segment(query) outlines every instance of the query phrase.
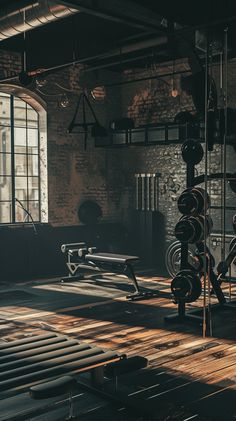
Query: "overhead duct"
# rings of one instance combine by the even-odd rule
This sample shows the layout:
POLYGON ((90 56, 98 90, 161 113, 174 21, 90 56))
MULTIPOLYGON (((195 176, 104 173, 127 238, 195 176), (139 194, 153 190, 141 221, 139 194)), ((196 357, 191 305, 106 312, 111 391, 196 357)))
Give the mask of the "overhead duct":
POLYGON ((19 34, 33 29, 46 24, 52 22, 79 12, 79 10, 68 7, 54 2, 49 0, 40 0, 32 3, 21 8, 18 8, 14 10, 7 9, 1 10, 0 25, 0 42, 13 36, 19 35, 19 34))

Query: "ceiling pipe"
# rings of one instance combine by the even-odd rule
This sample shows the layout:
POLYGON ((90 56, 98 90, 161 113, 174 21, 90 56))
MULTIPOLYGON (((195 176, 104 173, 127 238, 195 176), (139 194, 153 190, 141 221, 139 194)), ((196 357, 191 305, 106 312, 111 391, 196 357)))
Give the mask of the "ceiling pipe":
POLYGON ((71 15, 79 12, 79 10, 64 5, 58 4, 52 1, 48 0, 42 0, 38 1, 33 1, 29 4, 26 3, 23 7, 17 7, 17 5, 15 10, 8 8, 1 10, 0 25, 0 41, 2 41, 9 38, 20 34, 38 27, 71 15))

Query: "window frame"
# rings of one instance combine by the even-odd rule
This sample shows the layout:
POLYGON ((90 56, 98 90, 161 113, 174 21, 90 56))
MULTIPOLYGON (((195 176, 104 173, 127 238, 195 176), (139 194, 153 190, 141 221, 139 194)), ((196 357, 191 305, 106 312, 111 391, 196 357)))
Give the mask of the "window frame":
MULTIPOLYGON (((25 102, 26 115, 25 119, 22 123, 22 127, 24 127, 26 132, 26 145, 24 153, 21 154, 25 156, 26 162, 26 174, 25 174, 27 185, 25 186, 27 193, 27 197, 24 203, 27 210, 31 213, 30 206, 34 206, 37 201, 38 207, 38 216, 33 218, 35 223, 48 223, 47 183, 47 161, 46 128, 46 111, 40 98, 39 102, 35 94, 27 91, 22 92, 22 88, 18 87, 5 87, 1 86, 0 95, 8 96, 10 101, 10 117, 9 125, 5 125, 10 128, 10 136, 11 152, 3 152, 3 155, 10 154, 11 170, 9 176, 3 167, 4 174, 1 175, 4 177, 10 176, 11 180, 11 188, 10 186, 11 195, 9 199, 1 200, 1 203, 10 203, 9 216, 10 221, 3 222, 3 220, 0 220, 0 226, 17 225, 23 225, 28 223, 32 223, 31 218, 28 216, 21 221, 17 220, 17 204, 15 199, 17 198, 16 183, 16 178, 21 176, 16 173, 15 163, 17 154, 21 156, 20 152, 15 152, 16 143, 15 140, 15 128, 20 127, 20 124, 16 124, 17 117, 15 117, 14 108, 14 100, 17 98, 23 102, 25 102), (37 130, 37 138, 36 153, 34 153, 29 150, 30 146, 28 143, 29 130, 37 130), (32 108, 37 114, 36 124, 34 128, 28 124, 27 116, 32 108), (37 198, 30 197, 30 179, 37 180, 37 198), (32 161, 30 165, 34 166, 33 159, 30 159, 34 156, 37 156, 37 174, 35 175, 29 171, 29 161, 32 161), (44 201, 43 212, 42 209, 42 176, 46 177, 43 183, 43 195, 44 201), (42 172, 42 163, 41 154, 44 153, 44 161, 43 163, 44 169, 42 172), (41 128, 43 132, 43 136, 41 138, 41 128), (43 146, 42 148, 41 139, 43 139, 43 146)), ((32 192, 35 190, 32 186, 32 192)))

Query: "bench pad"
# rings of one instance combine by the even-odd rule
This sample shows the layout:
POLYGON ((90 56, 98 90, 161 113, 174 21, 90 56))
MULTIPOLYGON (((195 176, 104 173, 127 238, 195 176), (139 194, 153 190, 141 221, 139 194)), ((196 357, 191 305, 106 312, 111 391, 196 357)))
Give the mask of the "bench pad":
POLYGON ((85 256, 85 260, 88 261, 94 262, 94 263, 98 262, 111 263, 121 264, 134 263, 138 261, 139 261, 139 257, 136 256, 124 255, 109 253, 95 253, 93 254, 88 254, 85 256))

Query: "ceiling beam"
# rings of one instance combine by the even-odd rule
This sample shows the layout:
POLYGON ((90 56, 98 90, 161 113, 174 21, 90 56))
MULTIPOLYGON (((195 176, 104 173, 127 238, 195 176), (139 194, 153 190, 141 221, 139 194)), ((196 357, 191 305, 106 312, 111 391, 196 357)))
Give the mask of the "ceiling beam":
POLYGON ((125 1, 121 0, 58 0, 57 2, 71 7, 76 8, 82 12, 96 16, 100 18, 111 20, 120 23, 148 32, 163 33, 167 32, 166 28, 161 23, 163 18, 159 15, 149 9, 136 4, 134 1, 130 0, 125 1))

